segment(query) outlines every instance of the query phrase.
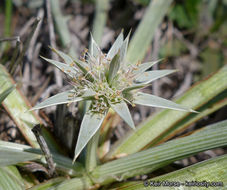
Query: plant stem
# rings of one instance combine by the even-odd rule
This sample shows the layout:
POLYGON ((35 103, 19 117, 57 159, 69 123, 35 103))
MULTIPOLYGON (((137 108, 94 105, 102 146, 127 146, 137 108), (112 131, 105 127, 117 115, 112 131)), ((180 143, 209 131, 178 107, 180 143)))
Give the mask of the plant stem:
POLYGON ((97 149, 99 140, 100 132, 100 128, 96 133, 91 139, 88 143, 86 149, 86 155, 85 166, 87 171, 90 172, 97 166, 97 160, 98 158, 97 153, 97 149))
MULTIPOLYGON (((11 25, 12 9, 12 0, 6 0, 5 9, 5 16, 4 31, 4 35, 5 37, 9 37, 11 34, 11 25)), ((9 47, 9 43, 7 42, 4 47, 4 50, 7 50, 9 47)))

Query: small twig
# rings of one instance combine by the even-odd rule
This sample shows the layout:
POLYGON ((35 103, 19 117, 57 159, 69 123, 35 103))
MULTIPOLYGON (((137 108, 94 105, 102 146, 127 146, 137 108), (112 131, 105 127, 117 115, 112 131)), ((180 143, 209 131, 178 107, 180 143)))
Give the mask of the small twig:
POLYGON ((42 9, 41 8, 38 12, 37 17, 38 17, 40 21, 37 25, 36 30, 35 28, 34 33, 31 39, 29 46, 27 56, 28 54, 28 61, 31 62, 32 62, 34 53, 34 49, 38 36, 39 33, 41 28, 42 22, 44 15, 44 10, 42 9))
POLYGON ((55 170, 55 165, 51 154, 46 142, 41 133, 41 127, 39 123, 38 125, 36 125, 32 128, 32 132, 33 132, 37 140, 44 155, 48 166, 48 171, 50 176, 53 177, 57 176, 57 174, 55 170))
POLYGON ((0 39, 0 43, 3 42, 7 41, 11 41, 18 40, 16 41, 20 40, 20 37, 19 36, 13 36, 15 37, 2 38, 0 39))
POLYGON ((24 36, 34 22, 35 20, 35 18, 33 17, 29 19, 20 31, 19 34, 19 36, 24 36))

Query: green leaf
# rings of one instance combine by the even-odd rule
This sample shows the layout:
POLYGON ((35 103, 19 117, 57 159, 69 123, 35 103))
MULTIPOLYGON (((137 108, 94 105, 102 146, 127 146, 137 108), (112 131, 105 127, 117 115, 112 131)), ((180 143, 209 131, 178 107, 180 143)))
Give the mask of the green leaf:
POLYGON ((8 166, 10 167, 0 167, 0 189, 3 190, 24 190, 25 188, 25 184, 24 186, 23 180, 18 171, 16 167, 12 166, 8 166))
POLYGON ((121 118, 133 129, 135 129, 135 126, 130 113, 127 105, 123 100, 121 103, 111 104, 111 108, 118 113, 121 118))
MULTIPOLYGON (((98 183, 109 183, 112 181, 116 181, 116 177, 119 181, 125 179, 133 176, 142 175, 150 173, 155 170, 171 163, 177 160, 180 160, 196 154, 203 151, 219 147, 227 146, 227 137, 226 139, 227 131, 227 120, 208 126, 197 132, 191 135, 173 140, 167 142, 149 149, 145 150, 111 161, 99 166, 91 173, 92 179, 98 183)), ((135 134, 138 136, 139 135, 138 130, 135 134)))
POLYGON ((143 63, 138 66, 138 69, 135 70, 134 69, 132 73, 137 76, 137 75, 141 74, 147 70, 154 65, 164 59, 160 59, 156 61, 143 63))
MULTIPOLYGON (((38 147, 39 146, 34 135, 31 130, 32 126, 41 122, 40 118, 33 112, 28 112, 26 111, 32 107, 27 103, 29 102, 17 88, 11 92, 5 99, 2 103, 3 107, 7 110, 8 113, 22 133, 29 144, 30 144, 34 147, 38 147), (29 124, 24 121, 29 121, 30 123, 29 124)), ((0 93, 1 93, 8 88, 12 87, 15 83, 9 74, 6 70, 4 66, 0 64, 0 84, 1 88, 0 89, 0 93)))
POLYGON ((76 50, 75 46, 72 42, 71 36, 68 25, 68 20, 66 16, 64 16, 61 10, 60 0, 50 0, 51 8, 51 13, 53 16, 54 21, 55 25, 55 27, 59 35, 60 40, 62 45, 64 48, 69 50, 69 54, 74 57, 76 57, 76 50))
POLYGON ((14 85, 10 87, 3 91, 0 95, 0 105, 8 95, 14 90, 16 85, 14 85))
POLYGON ((95 15, 93 20, 92 29, 92 33, 94 38, 98 45, 100 45, 101 44, 103 35, 104 29, 105 28, 108 15, 108 10, 110 3, 110 1, 108 0, 99 0, 95 1, 95 15))
POLYGON ((1 141, 0 142, 0 166, 5 166, 18 163, 20 162, 24 162, 26 161, 40 159, 41 157, 40 155, 32 153, 26 152, 27 149, 31 148, 30 146, 17 144, 16 143, 12 143, 1 141))
POLYGON ((200 113, 194 114, 195 113, 191 113, 188 115, 183 119, 173 125, 170 126, 172 127, 168 130, 162 133, 159 137, 152 141, 149 145, 151 147, 166 141, 171 138, 183 131, 194 123, 205 117, 206 117, 210 114, 213 113, 218 110, 227 105, 227 90, 225 90, 225 91, 219 94, 214 98, 208 102, 198 109, 196 110, 200 113))
POLYGON ((41 103, 37 105, 31 109, 30 108, 30 112, 32 110, 40 109, 51 106, 62 104, 71 103, 81 101, 94 95, 95 93, 91 90, 86 90, 86 91, 83 95, 75 97, 74 96, 75 91, 73 90, 67 90, 69 91, 62 92, 55 95, 49 98, 48 98, 41 103))
POLYGON ((91 81, 91 82, 95 80, 94 79, 92 75, 87 71, 89 71, 87 67, 89 66, 87 65, 86 64, 86 63, 76 59, 74 59, 74 62, 81 71, 83 72, 87 79, 91 81))
POLYGON ((181 111, 185 111, 196 112, 191 109, 181 105, 157 96, 152 95, 140 92, 139 92, 134 96, 135 100, 134 103, 137 104, 148 106, 156 107, 161 108, 166 108, 181 111))
POLYGON ((112 83, 112 81, 117 74, 118 71, 120 67, 120 56, 118 52, 114 57, 110 63, 108 74, 108 76, 107 74, 108 78, 107 80, 110 85, 112 83))
POLYGON ((53 185, 52 187, 48 188, 48 190, 81 190, 90 189, 94 188, 94 186, 90 178, 86 176, 79 178, 75 178, 64 180, 62 183, 53 185))
POLYGON ((57 67, 66 74, 73 78, 78 72, 78 70, 74 67, 72 67, 64 63, 54 60, 46 58, 45 58, 41 56, 41 58, 42 58, 48 62, 56 66, 57 67))
POLYGON ((123 43, 123 33, 121 32, 110 49, 107 55, 107 58, 112 60, 115 55, 117 54, 123 43))
POLYGON ((75 162, 76 158, 78 157, 80 153, 86 145, 91 138, 93 137, 96 132, 100 127, 105 117, 105 114, 97 113, 91 113, 89 109, 88 111, 84 116, 81 125, 77 142, 75 150, 73 162, 75 162))
MULTIPOLYGON (((35 149, 30 146, 14 143, 2 141, 0 141, 0 166, 14 165, 15 164, 22 163, 27 161, 36 160, 41 160, 41 162, 46 163, 45 159, 42 159, 43 155, 40 149, 35 149)), ((81 164, 76 162, 72 166, 72 160, 69 158, 54 152, 51 152, 53 157, 53 159, 56 164, 56 168, 62 172, 68 174, 66 175, 75 176, 81 175, 84 171, 84 169, 81 164)))
POLYGON ((171 74, 175 72, 175 70, 157 70, 155 71, 148 71, 143 73, 137 77, 136 77, 134 82, 137 83, 148 84, 153 81, 165 76, 171 74))
POLYGON ((66 180, 68 179, 64 177, 56 177, 58 178, 54 178, 50 179, 47 181, 34 186, 31 188, 28 189, 30 190, 45 190, 55 186, 56 185, 57 185, 66 180))
POLYGON ((150 45, 154 36, 156 30, 158 26, 167 12, 172 0, 167 0, 169 1, 163 0, 157 0, 155 1, 150 1, 150 3, 146 10, 145 14, 139 24, 130 42, 127 55, 127 61, 132 64, 136 64, 138 60, 143 60, 148 48, 150 45))
MULTIPOLYGON (((225 153, 225 155, 213 158, 193 165, 173 172, 153 178, 149 179, 148 182, 152 181, 161 182, 167 181, 176 182, 185 183, 185 181, 191 182, 194 181, 201 182, 206 181, 208 186, 208 183, 214 181, 221 186, 217 186, 214 188, 211 187, 213 186, 203 187, 205 188, 199 187, 196 188, 200 189, 204 189, 204 188, 208 189, 210 188, 215 189, 226 189, 227 187, 227 156, 225 153)), ((136 181, 132 182, 127 182, 122 184, 118 184, 115 186, 117 189, 126 190, 142 190, 153 189, 155 188, 151 186, 145 187, 144 185, 144 181, 136 181)), ((157 188, 161 190, 164 190, 167 188, 162 185, 157 188)), ((180 189, 181 187, 180 187, 176 189, 180 189)), ((184 190, 183 185, 182 187, 184 190)), ((193 189, 193 187, 190 188, 193 189)))
POLYGON ((137 89, 141 89, 147 86, 148 85, 142 84, 135 84, 132 86, 128 87, 123 90, 123 94, 127 94, 129 92, 137 89))

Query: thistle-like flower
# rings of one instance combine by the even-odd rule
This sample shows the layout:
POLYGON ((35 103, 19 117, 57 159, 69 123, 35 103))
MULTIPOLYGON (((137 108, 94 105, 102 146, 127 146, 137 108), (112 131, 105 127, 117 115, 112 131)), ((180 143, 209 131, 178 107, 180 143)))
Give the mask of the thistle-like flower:
POLYGON ((109 109, 112 108, 131 128, 135 129, 134 123, 130 114, 127 104, 134 106, 137 104, 156 107, 173 109, 183 111, 194 111, 185 107, 165 99, 152 95, 141 92, 139 90, 149 85, 151 82, 174 72, 176 70, 166 70, 146 71, 159 61, 143 63, 139 62, 135 65, 128 63, 125 58, 129 39, 129 34, 124 41, 122 32, 120 34, 107 54, 102 53, 102 52, 92 37, 91 42, 90 51, 86 50, 83 52, 80 59, 76 59, 69 56, 62 52, 52 48, 52 50, 62 58, 64 62, 59 62, 51 59, 43 58, 63 71, 68 77, 72 86, 71 90, 60 93, 47 99, 43 102, 35 106, 33 109, 39 109, 54 105, 83 101, 89 101, 90 105, 88 110, 84 116, 81 126, 75 151, 74 161, 88 142, 100 127, 109 109))

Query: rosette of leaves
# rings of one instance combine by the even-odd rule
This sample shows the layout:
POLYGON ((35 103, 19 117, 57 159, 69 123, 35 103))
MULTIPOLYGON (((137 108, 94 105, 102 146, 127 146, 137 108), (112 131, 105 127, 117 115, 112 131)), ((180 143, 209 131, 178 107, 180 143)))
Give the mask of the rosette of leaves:
POLYGON ((62 70, 68 77, 72 86, 72 89, 58 94, 47 99, 33 108, 33 110, 55 105, 83 101, 89 101, 90 105, 83 118, 75 150, 74 161, 89 141, 99 129, 109 109, 112 108, 132 129, 136 129, 127 104, 134 106, 137 104, 162 108, 167 108, 182 111, 193 111, 193 110, 165 99, 138 91, 147 86, 153 81, 160 78, 175 72, 175 70, 164 70, 146 71, 160 61, 149 62, 141 64, 139 61, 136 65, 129 64, 125 58, 126 56, 129 38, 129 34, 125 40, 121 32, 107 54, 103 53, 95 42, 93 38, 91 38, 91 42, 90 51, 86 50, 84 51, 79 59, 74 58, 58 50, 52 48, 52 50, 62 58, 63 62, 61 62, 41 57, 45 60, 62 70))

